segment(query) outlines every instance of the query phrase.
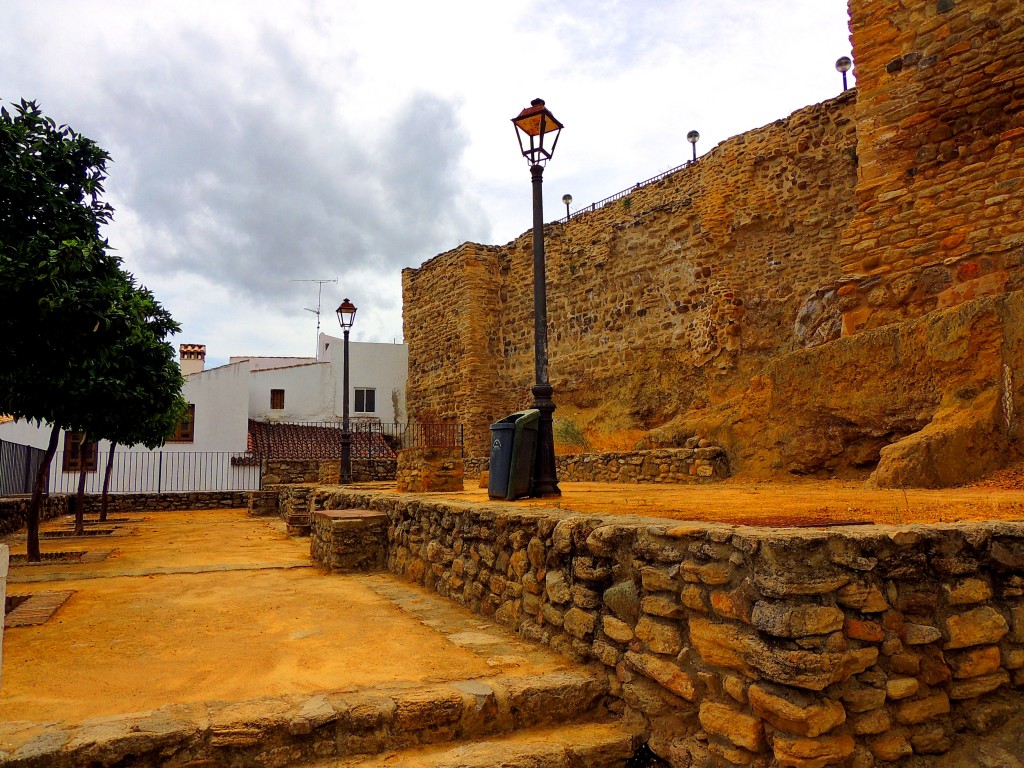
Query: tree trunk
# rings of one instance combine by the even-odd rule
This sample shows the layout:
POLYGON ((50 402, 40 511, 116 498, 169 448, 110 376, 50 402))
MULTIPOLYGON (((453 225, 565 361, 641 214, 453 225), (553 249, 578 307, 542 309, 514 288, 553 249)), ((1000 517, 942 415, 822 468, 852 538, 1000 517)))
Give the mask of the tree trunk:
POLYGON ((80 473, 76 499, 75 522, 75 536, 84 536, 84 508, 85 486, 87 476, 86 469, 86 452, 88 448, 87 440, 89 435, 83 434, 79 452, 80 460, 80 473))
POLYGON ((111 478, 114 454, 117 444, 116 442, 112 441, 108 455, 102 492, 101 503, 101 508, 99 518, 100 522, 105 522, 107 519, 109 486, 111 478))
POLYGON ((54 425, 51 431, 49 442, 36 475, 27 521, 28 534, 27 541, 27 558, 29 562, 41 562, 41 557, 39 538, 40 516, 42 499, 50 464, 56 451, 60 430, 59 426, 54 425))

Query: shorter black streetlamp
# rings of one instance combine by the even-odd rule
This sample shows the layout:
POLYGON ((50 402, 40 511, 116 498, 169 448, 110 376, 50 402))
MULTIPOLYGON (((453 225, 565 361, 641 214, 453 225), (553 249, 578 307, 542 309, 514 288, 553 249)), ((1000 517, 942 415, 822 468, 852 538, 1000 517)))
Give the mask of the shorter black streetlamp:
POLYGON ((843 91, 845 92, 848 88, 847 77, 847 73, 852 67, 852 61, 848 56, 843 56, 836 60, 835 69, 842 74, 843 84, 843 91))
POLYGON ((351 466, 351 437, 349 419, 349 332, 353 324, 357 309, 346 297, 336 311, 340 325, 343 331, 343 393, 341 451, 339 478, 340 484, 348 484, 352 483, 351 466))
POLYGON ((692 159, 694 162, 697 158, 696 149, 696 144, 701 136, 697 130, 692 130, 687 133, 686 139, 692 146, 692 159))
POLYGON ((566 208, 566 217, 567 223, 570 216, 570 205, 573 200, 572 194, 566 194, 562 196, 562 201, 566 208))

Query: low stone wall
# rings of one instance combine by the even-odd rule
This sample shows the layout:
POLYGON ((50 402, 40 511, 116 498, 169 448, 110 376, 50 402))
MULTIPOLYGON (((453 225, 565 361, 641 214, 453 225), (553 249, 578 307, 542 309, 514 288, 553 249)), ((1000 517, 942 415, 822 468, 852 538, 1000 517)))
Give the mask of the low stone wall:
POLYGON ((1024 523, 972 524, 817 530, 749 528, 629 517, 583 516, 563 511, 477 507, 425 497, 321 491, 317 504, 365 507, 388 513, 388 569, 573 657, 598 660, 606 665, 613 692, 624 702, 625 716, 650 732, 652 749, 676 768, 708 764, 869 768, 879 763, 905 765, 912 755, 944 754, 967 732, 985 733, 1024 704, 1024 523))
POLYGON ((569 482, 650 483, 676 483, 709 482, 723 479, 729 476, 729 469, 725 451, 719 447, 714 446, 703 448, 684 448, 615 453, 584 454, 559 456, 556 461, 559 480, 569 482))
MULTIPOLYGON (((378 482, 395 480, 397 475, 397 460, 393 458, 386 458, 364 459, 351 459, 352 482, 378 482)), ((322 484, 338 484, 340 474, 340 460, 321 461, 318 482, 322 484)))
POLYGON ((463 459, 463 451, 461 447, 452 448, 413 448, 401 450, 398 455, 397 482, 398 490, 404 492, 462 491, 464 478, 463 459))
MULTIPOLYGON (((120 513, 138 511, 179 511, 197 509, 243 508, 248 507, 249 491, 194 491, 178 493, 152 493, 110 494, 108 505, 108 513, 120 513)), ((99 514, 101 507, 101 494, 86 494, 85 499, 85 514, 99 514)), ((73 499, 73 496, 66 496, 66 500, 73 499)), ((60 514, 68 512, 66 508, 60 514)))
MULTIPOLYGON (((625 452, 593 453, 556 456, 556 467, 559 480, 569 482, 650 483, 691 483, 711 482, 723 479, 731 475, 725 450, 717 446, 674 448, 625 452)), ((473 479, 489 469, 489 458, 468 457, 464 460, 465 474, 473 479)))
MULTIPOLYGON (((0 498, 0 537, 18 531, 26 527, 31 498, 26 496, 24 497, 10 497, 0 498)), ((67 496, 51 496, 44 498, 40 513, 41 521, 52 519, 66 513, 67 509, 67 496)))
POLYGON ((387 537, 389 521, 385 513, 368 510, 357 509, 353 510, 324 510, 313 513, 310 546, 311 557, 329 572, 341 573, 364 572, 382 570, 387 562, 387 537))
POLYGON ((248 514, 251 516, 277 516, 279 513, 279 490, 262 490, 249 492, 248 505, 248 514))
POLYGON ((307 535, 310 530, 312 513, 314 509, 312 499, 316 486, 312 485, 279 485, 263 489, 271 493, 276 492, 278 514, 287 524, 288 533, 294 535, 307 535))
POLYGON ((265 460, 261 466, 262 485, 295 484, 322 482, 320 478, 320 471, 321 461, 314 459, 308 460, 265 460))

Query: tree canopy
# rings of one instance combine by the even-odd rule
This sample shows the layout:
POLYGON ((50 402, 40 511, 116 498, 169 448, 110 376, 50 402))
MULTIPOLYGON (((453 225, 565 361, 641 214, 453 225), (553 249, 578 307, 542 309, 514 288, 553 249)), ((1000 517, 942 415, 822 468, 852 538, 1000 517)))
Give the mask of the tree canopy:
MULTIPOLYGON (((163 445, 187 407, 180 394, 183 380, 167 337, 180 329, 167 311, 121 267, 121 260, 112 253, 100 230, 114 212, 102 199, 108 154, 92 141, 45 116, 34 102, 21 101, 12 112, 0 107, 0 297, 0 334, 6 350, 0 358, 0 413, 51 424, 55 433, 48 450, 52 456, 57 429, 84 431, 94 440, 106 438, 123 444, 163 445)), ((34 500, 32 517, 38 522, 38 506, 34 500)))

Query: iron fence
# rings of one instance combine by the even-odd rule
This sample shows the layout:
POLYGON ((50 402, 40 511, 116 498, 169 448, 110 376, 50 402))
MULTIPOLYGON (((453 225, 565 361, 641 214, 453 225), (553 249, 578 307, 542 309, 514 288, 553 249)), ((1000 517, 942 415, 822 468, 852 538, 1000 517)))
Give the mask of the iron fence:
MULTIPOLYGON (((258 490, 261 486, 260 463, 251 461, 251 455, 244 452, 216 452, 116 450, 112 452, 98 452, 94 471, 86 471, 86 493, 101 493, 108 463, 112 462, 110 493, 165 493, 203 491, 235 491, 258 490)), ((49 488, 50 493, 77 493, 80 474, 76 468, 64 470, 64 452, 57 452, 51 465, 49 488)))
POLYGON ((629 196, 643 187, 661 180, 695 163, 697 161, 691 160, 680 165, 663 172, 642 182, 638 182, 632 187, 623 190, 610 196, 581 208, 567 216, 557 219, 552 223, 566 223, 572 218, 586 213, 595 211, 609 204, 629 196))
POLYGON ((45 457, 46 450, 0 440, 0 496, 7 496, 31 494, 39 468, 45 457))

